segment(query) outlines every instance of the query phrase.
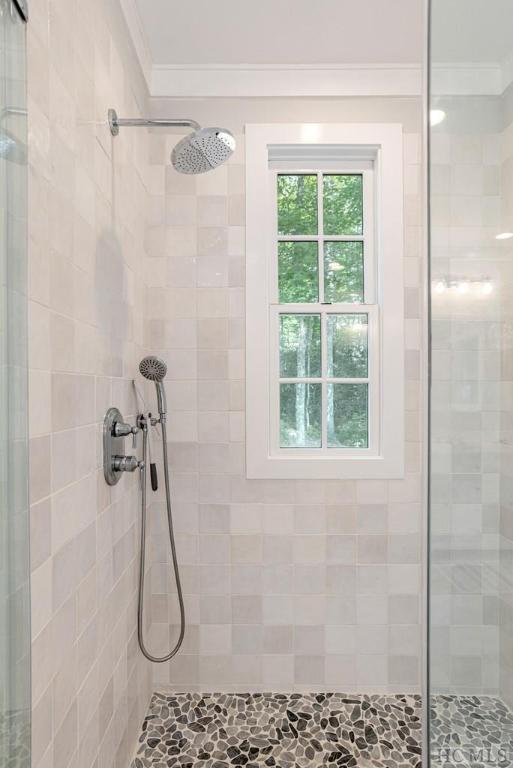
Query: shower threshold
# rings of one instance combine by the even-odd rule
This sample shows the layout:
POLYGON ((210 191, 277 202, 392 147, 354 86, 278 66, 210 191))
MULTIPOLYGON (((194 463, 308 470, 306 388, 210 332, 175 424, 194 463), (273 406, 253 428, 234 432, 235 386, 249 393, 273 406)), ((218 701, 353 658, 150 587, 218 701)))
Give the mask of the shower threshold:
POLYGON ((237 766, 279 768, 317 766, 329 764, 350 768, 366 765, 387 768, 421 768, 421 701, 418 695, 363 695, 332 693, 283 694, 279 693, 216 693, 210 694, 192 693, 174 694, 154 693, 144 722, 132 768, 229 768, 237 766))

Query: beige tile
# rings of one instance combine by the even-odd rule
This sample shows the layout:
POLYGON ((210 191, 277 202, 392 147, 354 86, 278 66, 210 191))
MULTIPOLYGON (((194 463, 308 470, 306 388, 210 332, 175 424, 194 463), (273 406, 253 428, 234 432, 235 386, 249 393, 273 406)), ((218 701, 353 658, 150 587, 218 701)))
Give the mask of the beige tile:
MULTIPOLYGON (((34 504, 32 526, 38 540, 32 563, 40 574, 34 594, 42 595, 34 645, 34 693, 58 697, 57 721, 51 724, 51 742, 38 736, 41 764, 100 766, 128 764, 149 691, 161 683, 206 689, 264 685, 279 688, 397 684, 396 662, 370 644, 368 669, 356 656, 357 597, 381 598, 400 637, 400 627, 417 623, 418 567, 409 559, 416 528, 409 527, 407 506, 419 503, 417 477, 410 474, 405 482, 262 482, 245 480, 244 317, 245 313, 244 138, 230 164, 195 178, 177 174, 167 161, 176 137, 133 131, 112 140, 103 117, 115 93, 124 93, 126 115, 147 107, 134 64, 125 54, 123 21, 110 6, 96 5, 90 17, 85 5, 69 29, 60 8, 58 22, 40 21, 29 52, 32 80, 33 134, 38 136, 36 168, 44 169, 32 183, 31 263, 30 292, 33 299, 30 408, 32 437, 41 439, 33 484, 38 494, 52 493, 51 500, 34 504), (168 363, 169 434, 177 541, 188 611, 188 636, 179 661, 150 671, 136 648, 135 621, 139 499, 136 478, 125 478, 111 491, 104 485, 99 465, 102 418, 108 405, 119 405, 126 415, 133 409, 130 382, 140 357, 147 351, 158 352, 168 363), (386 591, 381 594, 376 571, 355 570, 386 567, 386 591), (75 64, 60 73, 55 63, 74 52, 75 64), (56 37, 49 74, 47 29, 56 37), (139 711, 130 721, 125 694, 139 711), (43 608, 50 601, 59 611, 52 619, 43 608), (69 646, 76 636, 76 675, 69 646), (95 130, 84 129, 93 112, 95 130), (41 568, 54 575, 51 586, 41 568)), ((151 535, 152 554, 158 558, 151 575, 156 645, 166 646, 176 634, 176 601, 166 595, 173 591, 164 516, 151 535)), ((408 318, 417 321, 416 297, 421 287, 419 208, 416 199, 420 138, 408 133, 406 155, 414 165, 407 171, 410 266, 406 266, 408 318)), ((410 391, 408 441, 419 444, 418 397, 410 391)), ((407 356, 408 381, 419 381, 419 356, 416 346, 407 356)), ((418 327, 409 326, 409 344, 417 343, 418 327)), ((458 150, 463 159, 473 148, 463 146, 458 150)), ((161 488, 155 510, 163 513, 161 488)), ((46 726, 40 710, 39 733, 46 726)), ((415 647, 413 629, 407 649, 415 647)), ((409 669, 403 684, 414 678, 409 669)))
POLYGON ((32 502, 36 502, 50 494, 51 484, 52 458, 50 437, 41 437, 30 439, 30 490, 32 502))
POLYGON ((30 508, 30 544, 31 568, 34 570, 47 560, 51 553, 51 499, 47 498, 39 503, 32 504, 30 508))

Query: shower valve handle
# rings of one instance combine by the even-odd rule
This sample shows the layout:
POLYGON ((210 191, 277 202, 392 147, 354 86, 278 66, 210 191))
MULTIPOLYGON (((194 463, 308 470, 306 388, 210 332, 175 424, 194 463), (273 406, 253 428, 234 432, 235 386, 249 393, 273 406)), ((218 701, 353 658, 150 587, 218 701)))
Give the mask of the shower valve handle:
POLYGON ((133 426, 127 423, 121 422, 115 422, 113 429, 113 435, 116 437, 124 437, 132 434, 132 446, 135 450, 137 443, 137 435, 140 429, 136 426, 133 426))
POLYGON ((132 435, 134 453, 136 448, 136 439, 140 430, 138 426, 134 426, 126 422, 119 409, 110 406, 105 416, 103 428, 103 462, 104 476, 108 485, 112 486, 118 483, 124 472, 133 472, 138 469, 143 469, 145 465, 135 455, 126 455, 125 438, 132 435))
POLYGON ((114 471, 119 472, 133 472, 137 469, 141 469, 144 468, 144 462, 139 460, 134 456, 125 456, 115 455, 112 459, 112 467, 114 471))

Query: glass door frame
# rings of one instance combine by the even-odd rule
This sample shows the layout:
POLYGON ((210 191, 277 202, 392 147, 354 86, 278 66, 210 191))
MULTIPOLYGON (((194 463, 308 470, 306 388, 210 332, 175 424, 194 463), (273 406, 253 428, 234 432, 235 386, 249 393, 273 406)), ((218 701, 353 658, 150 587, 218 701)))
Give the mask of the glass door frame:
POLYGON ((0 0, 0 113, 3 153, 0 159, 0 261, 1 287, 0 381, 2 396, 1 408, 0 449, 0 522, 1 526, 0 603, 1 614, 0 641, 0 762, 30 768, 31 758, 31 658, 28 459, 28 330, 27 185, 28 179, 27 146, 26 3, 22 0, 0 0))
POLYGON ((430 682, 430 537, 431 533, 430 512, 431 499, 430 490, 431 466, 431 386, 432 378, 431 331, 432 317, 431 294, 431 211, 430 207, 431 177, 430 115, 431 93, 431 18, 432 4, 431 0, 423 0, 423 32, 422 84, 423 127, 422 148, 423 184, 425 200, 423 208, 424 246, 423 295, 426 311, 423 336, 426 351, 423 358, 424 368, 421 374, 424 385, 424 428, 425 440, 424 479, 423 537, 422 556, 423 560, 422 577, 422 612, 421 619, 423 626, 422 635, 421 674, 422 718, 422 763, 425 768, 431 767, 430 710, 431 687, 430 682))

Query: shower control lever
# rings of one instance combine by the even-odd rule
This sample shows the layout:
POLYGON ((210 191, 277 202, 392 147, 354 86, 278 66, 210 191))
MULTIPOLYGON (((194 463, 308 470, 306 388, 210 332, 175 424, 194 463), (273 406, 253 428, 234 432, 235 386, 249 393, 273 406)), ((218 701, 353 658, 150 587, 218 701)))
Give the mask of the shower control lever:
POLYGON ((116 485, 124 472, 133 472, 138 469, 144 469, 144 462, 138 460, 137 456, 126 455, 124 445, 125 437, 132 436, 133 449, 136 449, 136 440, 139 430, 139 426, 133 426, 125 421, 121 413, 117 408, 111 407, 107 412, 104 420, 103 437, 103 456, 104 476, 108 485, 116 485))
POLYGON ((144 468, 144 462, 138 460, 136 456, 116 456, 113 456, 112 463, 114 471, 119 472, 132 472, 138 469, 144 468))
POLYGON ((137 435, 140 429, 136 426, 133 426, 127 423, 121 422, 115 422, 113 429, 114 431, 114 436, 119 437, 124 437, 132 434, 132 446, 135 450, 137 443, 137 435))

